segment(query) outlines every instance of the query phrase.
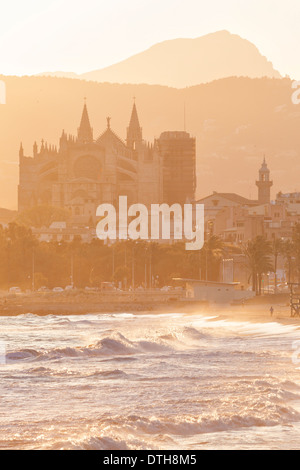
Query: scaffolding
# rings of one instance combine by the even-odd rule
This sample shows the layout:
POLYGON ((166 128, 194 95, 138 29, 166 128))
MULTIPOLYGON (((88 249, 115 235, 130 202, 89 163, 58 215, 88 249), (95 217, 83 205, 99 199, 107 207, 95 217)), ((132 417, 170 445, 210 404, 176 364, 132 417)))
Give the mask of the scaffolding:
POLYGON ((290 299, 291 317, 300 317, 300 283, 289 283, 290 291, 290 299))

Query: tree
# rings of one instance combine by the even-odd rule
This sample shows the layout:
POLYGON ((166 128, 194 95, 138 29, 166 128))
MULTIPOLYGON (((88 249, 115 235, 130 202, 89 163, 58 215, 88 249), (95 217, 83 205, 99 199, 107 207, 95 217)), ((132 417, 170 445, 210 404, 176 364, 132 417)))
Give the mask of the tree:
POLYGON ((283 242, 283 251, 282 249, 283 255, 287 263, 288 273, 288 283, 291 283, 292 277, 292 264, 294 248, 294 245, 292 241, 288 239, 283 242))
POLYGON ((16 219, 16 223, 29 227, 39 228, 44 227, 49 227, 52 222, 66 222, 70 216, 69 211, 63 208, 44 205, 39 205, 26 210, 19 214, 16 219))
POLYGON ((200 264, 205 266, 205 280, 214 280, 218 277, 219 271, 220 262, 222 258, 224 250, 224 243, 220 238, 214 235, 208 238, 205 242, 202 250, 200 255, 202 259, 200 264))
POLYGON ((275 284, 275 295, 277 292, 277 273, 278 259, 279 255, 283 253, 284 248, 284 244, 282 239, 280 238, 276 238, 273 240, 272 247, 272 251, 274 258, 274 264, 275 284))
POLYGON ((272 248, 272 244, 266 240, 263 236, 258 236, 253 240, 248 241, 244 249, 244 253, 246 257, 247 263, 248 268, 250 272, 250 279, 252 279, 252 290, 256 292, 256 295, 261 295, 262 274, 272 271, 273 267, 271 262, 272 248))

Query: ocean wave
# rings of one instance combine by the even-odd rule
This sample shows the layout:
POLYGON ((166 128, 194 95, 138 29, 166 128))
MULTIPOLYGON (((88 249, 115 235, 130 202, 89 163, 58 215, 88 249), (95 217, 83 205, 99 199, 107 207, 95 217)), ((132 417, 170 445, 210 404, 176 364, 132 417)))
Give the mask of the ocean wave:
POLYGON ((33 349, 22 349, 20 350, 11 352, 7 352, 6 355, 6 360, 16 361, 21 360, 37 358, 39 355, 40 357, 40 352, 37 351, 33 349))
POLYGON ((117 369, 114 370, 96 371, 91 374, 88 375, 88 377, 98 377, 110 379, 115 378, 126 378, 129 376, 124 371, 117 369))
POLYGON ((16 315, 18 316, 14 317, 18 320, 27 319, 25 320, 34 319, 38 319, 39 317, 39 315, 28 312, 28 313, 16 315))
POLYGON ((93 344, 82 347, 71 347, 55 348, 47 350, 24 349, 8 352, 6 356, 7 360, 12 361, 19 361, 26 360, 28 361, 35 360, 39 361, 44 360, 54 360, 66 358, 94 357, 125 356, 129 356, 137 354, 150 353, 162 353, 170 350, 169 346, 160 342, 146 340, 132 341, 128 339, 120 333, 117 332, 103 338, 93 344))
POLYGON ((273 404, 265 407, 263 405, 257 409, 248 410, 239 414, 231 414, 225 413, 219 416, 215 411, 210 415, 178 417, 171 419, 162 418, 160 419, 155 417, 149 418, 132 415, 125 418, 115 418, 114 423, 119 425, 124 431, 138 435, 143 434, 151 435, 156 434, 181 436, 184 437, 193 435, 238 430, 242 428, 261 427, 273 427, 279 425, 289 424, 300 420, 300 414, 292 408, 279 405, 273 404))
POLYGON ((117 437, 104 436, 98 437, 94 436, 90 436, 80 440, 60 441, 56 442, 51 446, 51 450, 113 450, 121 450, 125 451, 132 450, 143 450, 147 449, 146 443, 137 439, 132 438, 124 440, 117 437))
POLYGON ((211 338, 211 334, 210 334, 207 332, 204 333, 203 330, 201 331, 193 327, 189 327, 187 326, 183 328, 183 335, 189 337, 189 338, 199 340, 211 338))
POLYGON ((78 443, 73 443, 73 450, 130 450, 126 442, 121 440, 119 441, 109 437, 100 437, 102 438, 94 437, 90 437, 78 443))

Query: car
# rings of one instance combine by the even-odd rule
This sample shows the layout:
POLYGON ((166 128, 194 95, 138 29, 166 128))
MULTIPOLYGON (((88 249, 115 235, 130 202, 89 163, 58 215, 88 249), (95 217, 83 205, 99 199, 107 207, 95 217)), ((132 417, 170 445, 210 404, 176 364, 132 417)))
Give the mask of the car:
POLYGON ((280 292, 285 293, 289 293, 290 291, 290 286, 286 285, 287 286, 283 286, 280 290, 280 292))
POLYGON ((12 287, 9 289, 9 293, 21 293, 21 289, 18 287, 12 287))
POLYGON ((45 286, 43 286, 39 288, 38 291, 39 292, 49 292, 50 290, 45 286))
POLYGON ((52 291, 57 293, 62 292, 65 290, 61 287, 54 287, 52 291))
POLYGON ((100 287, 102 292, 103 291, 114 291, 115 289, 114 284, 111 282, 102 281, 100 287))
POLYGON ((75 288, 71 285, 67 285, 65 288, 65 291, 69 291, 74 289, 75 288))

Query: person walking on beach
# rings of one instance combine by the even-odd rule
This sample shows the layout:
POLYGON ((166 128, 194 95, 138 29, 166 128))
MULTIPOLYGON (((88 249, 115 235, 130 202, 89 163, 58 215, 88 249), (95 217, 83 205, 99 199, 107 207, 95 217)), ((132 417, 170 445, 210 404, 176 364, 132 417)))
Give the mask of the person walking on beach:
POLYGON ((273 315, 274 310, 272 306, 271 305, 270 312, 271 318, 273 315))

